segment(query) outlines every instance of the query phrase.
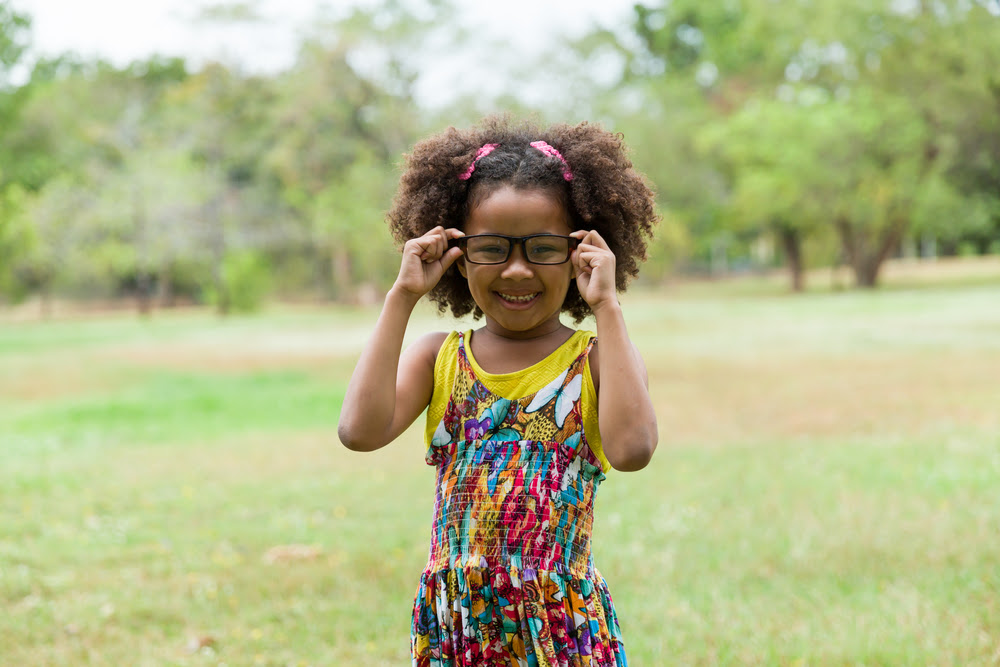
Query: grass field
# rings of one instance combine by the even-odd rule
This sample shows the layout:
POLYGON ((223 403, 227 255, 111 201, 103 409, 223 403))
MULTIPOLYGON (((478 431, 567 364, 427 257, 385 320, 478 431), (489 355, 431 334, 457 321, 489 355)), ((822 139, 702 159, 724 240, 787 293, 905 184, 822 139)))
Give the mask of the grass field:
MULTIPOLYGON (((650 467, 636 474, 610 474, 598 497, 594 556, 616 596, 631 665, 1000 665, 1000 281, 976 280, 969 284, 898 286, 875 292, 823 292, 793 297, 767 284, 684 287, 630 295, 625 301, 631 333, 645 356, 660 424, 660 447, 650 467)), ((408 665, 409 608, 427 550, 433 483, 416 427, 378 454, 355 454, 340 447, 334 430, 344 386, 376 311, 275 309, 265 315, 221 321, 203 312, 158 314, 147 322, 125 315, 0 324, 0 665, 408 665)), ((409 335, 453 325, 427 311, 416 317, 409 335)))

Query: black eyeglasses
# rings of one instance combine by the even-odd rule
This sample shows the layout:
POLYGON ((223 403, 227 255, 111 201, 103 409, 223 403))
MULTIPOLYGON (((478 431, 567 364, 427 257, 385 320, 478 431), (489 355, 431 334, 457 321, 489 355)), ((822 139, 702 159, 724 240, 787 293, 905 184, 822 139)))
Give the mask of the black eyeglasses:
POLYGON ((511 251, 515 244, 520 244, 524 257, 530 264, 555 265, 564 263, 569 260, 571 251, 578 246, 580 240, 574 237, 549 234, 538 234, 518 237, 495 234, 478 234, 449 239, 449 247, 460 247, 466 259, 469 263, 489 265, 502 264, 508 261, 511 251))

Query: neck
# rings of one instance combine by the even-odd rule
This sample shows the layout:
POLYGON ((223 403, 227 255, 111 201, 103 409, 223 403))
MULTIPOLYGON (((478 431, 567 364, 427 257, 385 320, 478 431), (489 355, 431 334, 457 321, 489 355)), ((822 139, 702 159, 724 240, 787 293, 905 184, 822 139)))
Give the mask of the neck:
POLYGON ((492 336, 507 341, 538 341, 545 338, 564 333, 570 328, 562 324, 557 317, 545 322, 538 326, 526 331, 513 331, 505 329, 487 317, 486 324, 481 330, 492 336))

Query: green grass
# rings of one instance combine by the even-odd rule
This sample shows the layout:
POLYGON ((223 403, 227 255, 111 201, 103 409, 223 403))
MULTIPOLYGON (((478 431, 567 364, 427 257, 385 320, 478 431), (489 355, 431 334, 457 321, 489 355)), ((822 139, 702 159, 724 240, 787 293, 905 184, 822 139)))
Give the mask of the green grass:
MULTIPOLYGON (((632 665, 996 665, 1000 655, 1000 283, 901 287, 875 292, 818 292, 796 297, 762 284, 701 286, 635 293, 625 300, 630 329, 647 362, 660 424, 660 448, 646 471, 609 475, 598 497, 594 559, 612 586, 632 665)), ((424 462, 418 424, 383 452, 352 454, 337 443, 335 423, 344 388, 375 310, 277 310, 260 316, 222 321, 201 313, 158 314, 145 323, 126 315, 0 325, 0 665, 407 665, 409 610, 427 549, 433 479, 424 462), (298 558, 270 558, 274 546, 312 546, 298 558)), ((419 312, 409 335, 452 324, 419 312)))

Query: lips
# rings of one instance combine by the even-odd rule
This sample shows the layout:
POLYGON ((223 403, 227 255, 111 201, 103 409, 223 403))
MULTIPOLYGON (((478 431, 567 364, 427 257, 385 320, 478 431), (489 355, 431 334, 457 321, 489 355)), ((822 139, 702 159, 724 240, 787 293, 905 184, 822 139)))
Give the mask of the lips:
POLYGON ((506 308, 514 310, 519 310, 531 307, 541 294, 541 292, 523 292, 517 293, 495 291, 494 294, 502 305, 506 308))
POLYGON ((527 294, 512 294, 500 292, 496 292, 498 296, 503 299, 515 303, 526 303, 531 301, 539 295, 539 292, 535 292, 527 294))

